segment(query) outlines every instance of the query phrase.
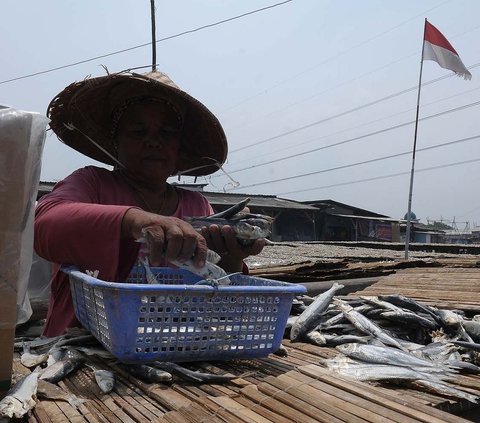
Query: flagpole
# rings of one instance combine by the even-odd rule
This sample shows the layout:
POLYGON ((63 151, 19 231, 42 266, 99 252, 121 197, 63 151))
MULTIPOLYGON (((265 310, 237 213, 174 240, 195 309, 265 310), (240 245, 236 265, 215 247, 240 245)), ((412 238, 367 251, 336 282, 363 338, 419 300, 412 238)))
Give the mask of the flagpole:
POLYGON ((423 66, 423 61, 425 41, 427 19, 425 18, 423 39, 422 40, 422 49, 421 58, 419 79, 417 99, 416 114, 414 134, 414 139, 412 155, 412 160, 410 181, 408 202, 407 217, 406 235, 405 242, 405 260, 409 260, 409 247, 411 227, 411 211, 412 197, 413 187, 414 173, 415 163, 416 149, 417 137, 419 114, 419 106, 420 102, 421 86, 423 66))

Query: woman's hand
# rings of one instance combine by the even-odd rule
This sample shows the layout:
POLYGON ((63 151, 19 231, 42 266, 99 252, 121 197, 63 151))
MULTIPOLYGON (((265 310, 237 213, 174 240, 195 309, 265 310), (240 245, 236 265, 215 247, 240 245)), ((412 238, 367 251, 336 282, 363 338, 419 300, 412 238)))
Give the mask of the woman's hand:
POLYGON ((196 232, 194 228, 188 223, 175 217, 163 216, 151 213, 135 208, 131 208, 125 214, 122 223, 122 237, 126 238, 130 237, 136 239, 146 236, 149 247, 149 258, 151 266, 158 266, 164 257, 167 261, 176 260, 183 262, 191 259, 196 267, 202 267, 205 263, 207 252, 207 246, 205 238, 196 232))
POLYGON ((265 239, 256 239, 251 245, 243 246, 238 242, 234 231, 231 227, 226 225, 221 227, 212 224, 211 226, 202 228, 202 235, 206 240, 208 248, 218 253, 222 258, 218 265, 228 272, 235 272, 242 271, 243 261, 246 257, 259 254, 266 244, 265 239))

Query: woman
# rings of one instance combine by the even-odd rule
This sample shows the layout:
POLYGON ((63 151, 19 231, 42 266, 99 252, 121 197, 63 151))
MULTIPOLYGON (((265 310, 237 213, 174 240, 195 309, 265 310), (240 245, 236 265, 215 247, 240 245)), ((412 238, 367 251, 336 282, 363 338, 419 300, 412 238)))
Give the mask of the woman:
POLYGON ((228 273, 242 270, 244 257, 261 252, 265 240, 257 240, 251 247, 241 247, 230 227, 203 228, 201 236, 181 218, 213 214, 213 210, 207 200, 199 193, 173 187, 166 182, 168 177, 177 174, 197 176, 213 173, 224 163, 227 153, 226 137, 218 120, 204 105, 178 88, 166 75, 156 72, 145 75, 120 73, 86 80, 67 86, 51 103, 47 112, 51 120, 50 125, 61 141, 93 159, 115 166, 113 171, 98 167, 90 166, 78 170, 56 185, 53 192, 41 198, 36 210, 35 227, 35 249, 40 256, 55 263, 49 308, 44 334, 48 337, 63 334, 66 328, 78 325, 74 313, 67 276, 59 270, 61 264, 74 264, 82 270, 99 271, 98 278, 108 281, 124 281, 147 253, 151 265, 165 265, 172 260, 185 261, 191 259, 198 268, 204 265, 208 246, 223 257, 219 264, 228 273), (145 235, 149 244, 145 252, 135 240, 145 235))

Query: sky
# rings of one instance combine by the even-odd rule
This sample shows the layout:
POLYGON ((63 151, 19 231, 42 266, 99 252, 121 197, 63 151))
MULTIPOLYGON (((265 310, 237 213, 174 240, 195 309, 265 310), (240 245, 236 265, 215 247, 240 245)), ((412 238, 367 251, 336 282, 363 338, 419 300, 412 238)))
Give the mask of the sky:
MULTIPOLYGON (((204 190, 269 195, 300 201, 329 199, 401 219, 408 209, 414 128, 425 17, 447 37, 473 75, 468 82, 430 60, 423 65, 412 209, 421 222, 455 222, 459 230, 480 224, 480 68, 480 3, 476 0, 424 0, 420 1, 352 0, 254 0, 155 0, 157 66, 182 88, 206 105, 219 118, 229 141, 229 155, 222 171, 195 182, 208 184, 204 190), (264 8, 268 8, 242 17, 238 16, 264 8)), ((150 0, 46 0, 3 0, 0 18, 0 104, 44 114, 51 99, 71 82, 105 74, 105 67, 112 72, 151 64, 150 0)), ((78 168, 89 165, 104 166, 63 145, 49 130, 45 143, 41 175, 43 181, 59 181, 78 168)), ((179 183, 192 183, 194 178, 182 177, 179 183)))

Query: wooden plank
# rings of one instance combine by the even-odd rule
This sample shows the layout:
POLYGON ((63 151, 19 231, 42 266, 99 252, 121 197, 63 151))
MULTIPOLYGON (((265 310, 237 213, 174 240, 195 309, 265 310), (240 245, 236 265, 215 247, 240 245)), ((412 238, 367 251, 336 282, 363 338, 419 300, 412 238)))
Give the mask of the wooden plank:
POLYGON ((191 405, 181 410, 182 414, 187 418, 189 422, 194 423, 222 423, 226 420, 221 419, 220 417, 213 414, 208 411, 203 407, 199 404, 191 402, 193 403, 191 405))
POLYGON ((152 417, 155 418, 156 416, 149 413, 145 413, 145 410, 140 411, 135 405, 130 403, 126 399, 121 396, 113 396, 112 399, 116 405, 130 417, 131 417, 133 421, 137 422, 146 423, 151 421, 152 417), (148 414, 147 416, 144 414, 148 414))
POLYGON ((242 389, 242 394, 259 405, 256 406, 262 406, 278 413, 294 422, 300 423, 323 422, 333 423, 333 420, 325 420, 326 416, 324 412, 323 414, 317 409, 304 402, 299 400, 288 394, 280 393, 274 398, 259 391, 258 387, 249 386, 242 389))
MULTIPOLYGON (((337 415, 347 421, 356 421, 350 417, 352 414, 359 417, 358 421, 365 421, 383 423, 395 422, 404 423, 414 423, 416 420, 388 408, 365 399, 358 395, 351 393, 297 372, 292 372, 285 375, 279 376, 274 386, 280 389, 286 389, 292 386, 296 386, 299 394, 306 402, 314 401, 318 401, 326 411, 334 413, 336 408, 345 415, 344 417, 337 415)), ((295 395, 294 391, 289 389, 289 392, 295 395)))
POLYGON ((70 422, 74 422, 78 423, 87 421, 80 413, 78 410, 71 406, 68 402, 56 401, 57 406, 58 406, 67 417, 70 422))
POLYGON ((43 407, 48 416, 52 423, 63 423, 68 420, 64 413, 63 412, 54 401, 50 401, 48 400, 43 402, 42 403, 43 407))
POLYGON ((52 421, 49 417, 47 412, 44 407, 43 402, 39 403, 38 402, 36 406, 33 410, 33 413, 39 423, 52 423, 52 421))
POLYGON ((288 419, 273 411, 261 406, 259 406, 252 401, 242 396, 238 396, 234 400, 250 409, 255 409, 256 412, 266 418, 276 423, 291 423, 291 420, 288 419))
MULTIPOLYGON (((211 400, 215 397, 198 397, 197 401, 203 408, 213 412, 213 416, 217 417, 229 423, 245 423, 245 419, 242 418, 233 413, 229 410, 217 404, 217 403, 211 400)), ((206 421, 202 423, 208 423, 208 420, 206 420, 206 421)))
POLYGON ((272 421, 263 417, 254 410, 249 409, 243 405, 228 397, 225 396, 221 397, 208 397, 211 401, 217 404, 221 407, 233 413, 238 417, 243 420, 247 423, 272 423, 272 421))
POLYGON ((161 417, 165 412, 161 409, 156 406, 156 404, 146 399, 149 397, 145 397, 140 393, 133 389, 131 389, 127 386, 117 383, 116 386, 115 391, 110 394, 115 400, 119 395, 121 397, 130 404, 135 407, 140 407, 141 412, 148 418, 153 419, 157 417, 161 417))
POLYGON ((432 407, 426 406, 415 401, 410 401, 407 396, 402 397, 401 402, 398 402, 399 398, 388 393, 385 388, 380 394, 377 387, 374 388, 369 385, 360 383, 350 379, 342 378, 338 376, 333 376, 318 366, 310 365, 297 369, 302 373, 326 382, 346 391, 356 393, 378 404, 382 404, 406 415, 417 419, 426 423, 442 423, 446 422, 453 423, 466 423, 464 419, 459 420, 457 416, 453 417, 447 413, 443 412, 432 407))
POLYGON ((171 411, 167 413, 163 416, 162 420, 167 422, 170 423, 185 423, 185 417, 181 412, 177 411, 171 411))
MULTIPOLYGON (((304 403, 309 408, 307 414, 312 416, 324 422, 341 423, 341 422, 356 423, 364 423, 369 421, 358 417, 341 408, 332 406, 328 403, 323 402, 324 398, 317 390, 313 388, 309 390, 310 397, 294 387, 297 385, 302 384, 295 381, 292 385, 283 383, 275 378, 268 378, 268 380, 258 386, 259 391, 272 397, 278 398, 287 404, 296 407, 289 397, 293 397, 297 400, 299 404, 304 403)), ((301 411, 305 413, 305 406, 302 406, 301 411)))

